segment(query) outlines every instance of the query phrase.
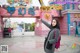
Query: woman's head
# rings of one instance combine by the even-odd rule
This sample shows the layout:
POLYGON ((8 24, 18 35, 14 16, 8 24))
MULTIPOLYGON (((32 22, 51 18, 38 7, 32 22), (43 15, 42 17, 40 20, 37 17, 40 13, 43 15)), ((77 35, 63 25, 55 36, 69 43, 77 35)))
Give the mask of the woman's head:
POLYGON ((51 24, 52 24, 53 27, 56 26, 57 22, 55 19, 53 19, 51 24))
POLYGON ((51 24, 52 28, 56 28, 60 29, 59 23, 57 19, 52 19, 52 20, 51 24))

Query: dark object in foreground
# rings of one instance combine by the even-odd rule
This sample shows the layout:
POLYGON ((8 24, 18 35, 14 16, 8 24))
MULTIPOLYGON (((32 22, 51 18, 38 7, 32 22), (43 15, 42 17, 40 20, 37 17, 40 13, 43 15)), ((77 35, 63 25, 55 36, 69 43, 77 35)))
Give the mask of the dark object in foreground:
POLYGON ((11 38, 11 33, 9 29, 10 28, 4 28, 3 33, 3 38, 11 38))

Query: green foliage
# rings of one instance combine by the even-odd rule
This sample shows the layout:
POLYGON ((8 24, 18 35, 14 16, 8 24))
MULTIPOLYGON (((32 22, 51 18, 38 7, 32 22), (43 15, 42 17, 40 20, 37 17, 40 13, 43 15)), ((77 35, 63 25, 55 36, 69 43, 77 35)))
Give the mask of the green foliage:
POLYGON ((34 31, 35 25, 35 23, 32 23, 30 27, 30 30, 33 31, 34 31))

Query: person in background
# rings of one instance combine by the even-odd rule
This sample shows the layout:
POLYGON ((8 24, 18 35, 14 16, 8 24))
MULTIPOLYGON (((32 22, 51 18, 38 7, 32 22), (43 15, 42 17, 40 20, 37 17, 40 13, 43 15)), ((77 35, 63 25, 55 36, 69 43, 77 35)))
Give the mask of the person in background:
POLYGON ((9 26, 8 30, 9 34, 9 37, 11 37, 11 30, 12 30, 9 26))
POLYGON ((42 19, 38 19, 41 21, 43 22, 41 23, 44 23, 50 30, 46 38, 45 37, 44 46, 44 51, 47 53, 54 53, 55 49, 58 49, 60 46, 60 42, 61 38, 60 33, 60 28, 59 23, 57 19, 54 19, 52 16, 53 20, 52 18, 51 25, 47 23, 47 22, 42 19))
POLYGON ((78 26, 80 27, 80 20, 78 26))
POLYGON ((78 23, 78 36, 80 36, 80 20, 78 23))
POLYGON ((77 26, 77 21, 74 21, 75 25, 75 38, 78 33, 77 26))

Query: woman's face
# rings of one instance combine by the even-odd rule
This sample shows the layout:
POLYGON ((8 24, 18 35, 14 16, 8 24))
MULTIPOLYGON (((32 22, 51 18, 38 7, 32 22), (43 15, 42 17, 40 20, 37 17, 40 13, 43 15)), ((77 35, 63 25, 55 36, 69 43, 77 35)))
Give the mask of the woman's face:
POLYGON ((52 26, 56 26, 57 23, 55 19, 53 20, 52 21, 52 26))

